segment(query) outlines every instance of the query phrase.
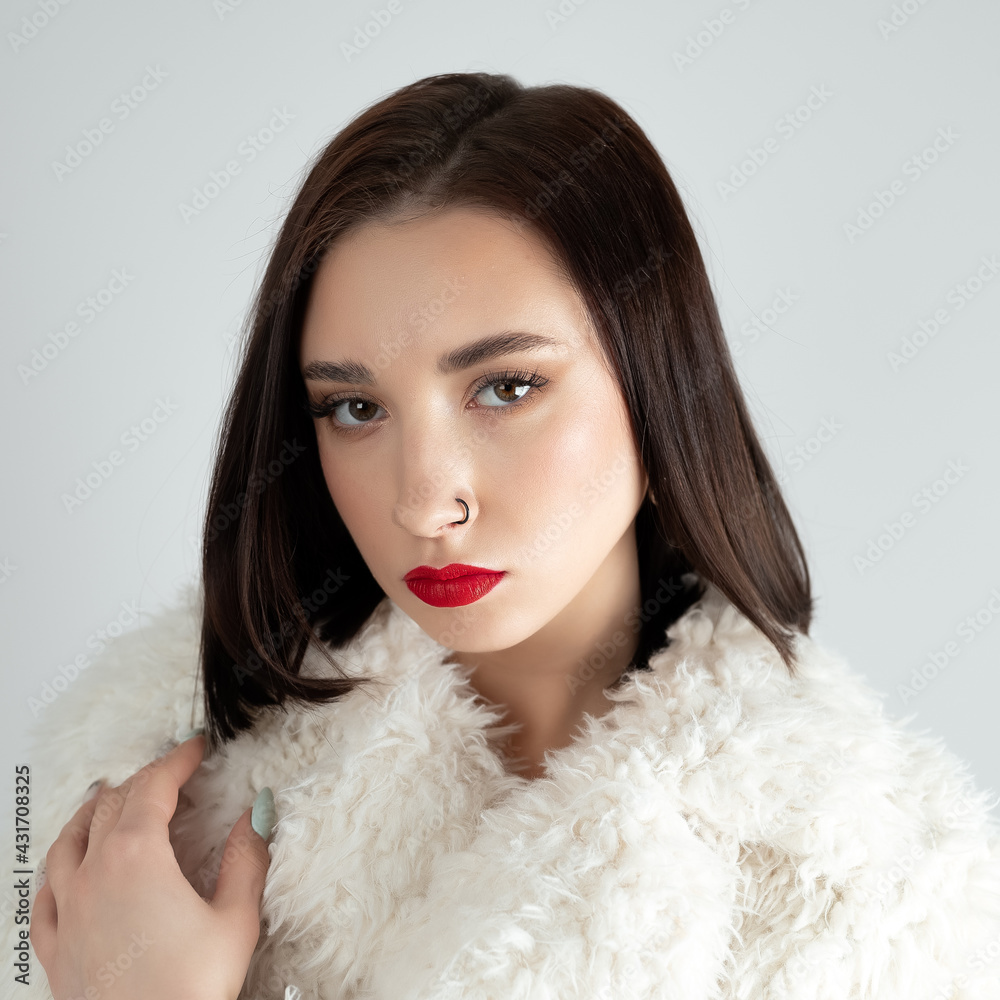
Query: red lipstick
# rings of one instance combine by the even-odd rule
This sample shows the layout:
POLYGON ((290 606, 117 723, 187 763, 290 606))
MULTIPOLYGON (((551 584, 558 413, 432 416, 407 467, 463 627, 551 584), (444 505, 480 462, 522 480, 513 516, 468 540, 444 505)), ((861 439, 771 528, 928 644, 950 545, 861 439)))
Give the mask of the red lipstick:
POLYGON ((505 571, 495 571, 475 566, 453 563, 439 569, 425 565, 419 566, 407 573, 403 578, 412 593, 429 605, 437 607, 452 607, 470 604, 478 600, 493 589, 505 575, 505 571))

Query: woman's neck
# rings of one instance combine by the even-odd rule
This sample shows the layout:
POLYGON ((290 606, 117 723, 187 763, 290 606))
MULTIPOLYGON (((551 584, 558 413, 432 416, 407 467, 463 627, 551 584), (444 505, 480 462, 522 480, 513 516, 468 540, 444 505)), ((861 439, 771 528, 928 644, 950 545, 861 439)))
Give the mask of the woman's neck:
POLYGON ((472 667, 468 682, 486 703, 507 709, 500 725, 516 724, 520 727, 501 748, 514 771, 530 778, 544 774, 544 751, 559 749, 572 742, 587 713, 599 718, 613 706, 602 692, 618 682, 638 648, 638 633, 630 624, 641 601, 634 532, 628 532, 569 605, 533 635, 508 649, 485 652, 454 652, 446 661, 472 667), (514 758, 524 758, 520 767, 514 758))

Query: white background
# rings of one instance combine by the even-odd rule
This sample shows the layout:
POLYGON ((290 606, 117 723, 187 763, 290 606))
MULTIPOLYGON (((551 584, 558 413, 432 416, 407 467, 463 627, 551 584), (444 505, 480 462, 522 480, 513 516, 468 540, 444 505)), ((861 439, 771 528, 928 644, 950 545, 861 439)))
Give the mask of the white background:
POLYGON ((35 697, 132 603, 148 612, 173 601, 180 583, 193 578, 212 450, 233 367, 235 337, 278 224, 310 160, 355 113, 394 88, 431 73, 465 70, 508 72, 524 83, 568 82, 599 88, 621 103, 649 133, 679 186, 701 239, 743 385, 809 555, 818 607, 813 633, 886 694, 887 711, 941 737, 986 788, 1000 788, 995 709, 1000 693, 1000 542, 996 525, 1000 279, 982 260, 1000 260, 997 42, 1000 8, 987 0, 917 0, 812 4, 783 0, 678 3, 599 0, 553 2, 393 0, 397 11, 363 49, 344 51, 383 1, 346 3, 182 0, 158 4, 42 1, 58 12, 47 21, 39 3, 6 2, 0 15, 3 163, 0 220, 4 320, 0 376, 4 450, 0 560, 4 698, 0 711, 7 810, 35 697), (68 511, 63 496, 116 448, 126 458, 86 501, 68 511), (241 170, 198 214, 185 219, 181 208, 234 158, 241 170), (77 307, 107 286, 116 268, 133 278, 87 323, 77 307), (156 409, 158 399, 176 407, 133 452, 120 439, 156 409), (113 126, 72 170, 55 169, 103 118, 113 126), (950 641, 958 652, 917 692, 911 676, 950 641), (844 228, 896 180, 899 194, 854 235, 844 228), (51 338, 75 319, 80 332, 55 352, 51 338), (54 355, 30 378, 18 373, 43 349, 54 355), (881 559, 866 567, 855 562, 882 535, 881 559), (276 108, 291 117, 281 132, 266 133, 276 108), (946 310, 933 338, 920 331, 937 310, 946 310), (134 90, 142 99, 124 117, 120 95, 134 90), (906 337, 915 348, 905 364, 892 367, 906 337), (896 539, 883 532, 907 513, 909 523, 896 539), (251 161, 247 137, 263 136, 251 161), (979 612, 977 630, 958 631, 979 612))

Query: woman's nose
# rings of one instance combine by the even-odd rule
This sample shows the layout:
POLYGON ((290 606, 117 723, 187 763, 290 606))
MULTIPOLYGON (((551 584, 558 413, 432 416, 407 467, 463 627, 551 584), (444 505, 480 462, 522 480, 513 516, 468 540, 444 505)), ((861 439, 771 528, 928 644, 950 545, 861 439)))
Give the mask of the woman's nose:
POLYGON ((438 433, 428 432, 401 442, 402 454, 399 464, 403 471, 398 496, 393 508, 393 522, 413 534, 430 537, 440 534, 457 521, 472 522, 476 508, 471 489, 470 472, 472 449, 453 432, 442 430, 438 433), (469 506, 468 516, 461 500, 469 506))
POLYGON ((393 519, 396 524, 412 534, 427 537, 434 537, 455 526, 470 523, 473 518, 473 501, 456 495, 450 498, 436 495, 427 501, 410 505, 399 502, 393 507, 393 519))

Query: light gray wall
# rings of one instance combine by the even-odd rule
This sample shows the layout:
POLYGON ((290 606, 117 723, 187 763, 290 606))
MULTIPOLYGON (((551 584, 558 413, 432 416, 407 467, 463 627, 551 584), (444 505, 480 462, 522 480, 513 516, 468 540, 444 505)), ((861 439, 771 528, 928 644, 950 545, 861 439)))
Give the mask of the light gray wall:
POLYGON ((4 152, 0 220, 4 315, 0 402, 4 431, 0 606, 4 631, 2 738, 8 770, 19 761, 32 699, 128 611, 161 607, 197 569, 196 544, 220 410, 233 372, 232 342, 276 227, 310 158, 359 109, 398 86, 430 73, 474 69, 510 72, 525 83, 564 81, 601 88, 622 103, 648 131, 678 182, 702 240, 741 378, 808 551, 819 606, 814 632, 887 694, 887 709, 942 737, 986 787, 1000 788, 995 716, 1000 687, 1000 542, 996 528, 1000 263, 996 46, 1000 8, 987 0, 919 0, 807 4, 786 0, 678 3, 631 0, 472 3, 455 0, 393 0, 391 16, 364 48, 345 49, 386 0, 344 3, 184 0, 158 4, 17 2, 0 13, 4 152), (123 459, 86 501, 69 511, 62 497, 116 449, 123 459), (184 210, 228 163, 239 167, 197 213, 184 210), (66 149, 99 137, 77 163, 66 149), (128 430, 146 419, 155 430, 141 441, 128 430), (90 297, 111 299, 99 312, 87 312, 90 297), (911 677, 922 669, 932 677, 917 691, 911 677), (861 563, 872 544, 879 560, 861 563))

